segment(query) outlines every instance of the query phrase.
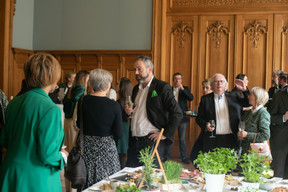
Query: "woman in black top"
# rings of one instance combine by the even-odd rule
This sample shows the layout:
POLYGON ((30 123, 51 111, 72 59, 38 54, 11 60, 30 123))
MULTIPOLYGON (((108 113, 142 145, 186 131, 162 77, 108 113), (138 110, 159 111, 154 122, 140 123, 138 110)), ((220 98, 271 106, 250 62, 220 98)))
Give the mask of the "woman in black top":
MULTIPOLYGON (((112 80, 112 76, 110 72, 102 69, 95 69, 90 72, 88 89, 90 95, 84 96, 82 105, 83 113, 83 117, 84 151, 84 155, 83 155, 87 169, 88 175, 87 182, 84 188, 86 188, 101 180, 107 176, 105 175, 111 175, 120 170, 120 164, 114 137, 117 139, 122 137, 122 117, 120 105, 116 102, 107 98, 107 94, 109 91, 112 80)), ((77 126, 80 127, 80 103, 78 106, 78 115, 77 126)))

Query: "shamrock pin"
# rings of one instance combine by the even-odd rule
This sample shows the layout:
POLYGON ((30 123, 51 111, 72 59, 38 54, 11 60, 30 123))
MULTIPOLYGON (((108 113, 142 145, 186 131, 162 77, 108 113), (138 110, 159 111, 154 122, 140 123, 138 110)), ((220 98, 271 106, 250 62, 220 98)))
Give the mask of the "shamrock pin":
POLYGON ((154 90, 153 91, 151 96, 152 98, 158 96, 157 92, 154 90))

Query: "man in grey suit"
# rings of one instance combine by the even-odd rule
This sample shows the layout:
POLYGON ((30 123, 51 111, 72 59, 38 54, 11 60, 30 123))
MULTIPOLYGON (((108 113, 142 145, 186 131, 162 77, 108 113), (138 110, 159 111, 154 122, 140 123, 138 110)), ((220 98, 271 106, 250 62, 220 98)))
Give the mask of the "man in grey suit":
POLYGON ((278 93, 274 94, 270 108, 271 120, 271 136, 270 141, 272 157, 273 157, 273 161, 274 177, 280 177, 288 180, 288 125, 288 90, 286 87, 286 89, 278 93))

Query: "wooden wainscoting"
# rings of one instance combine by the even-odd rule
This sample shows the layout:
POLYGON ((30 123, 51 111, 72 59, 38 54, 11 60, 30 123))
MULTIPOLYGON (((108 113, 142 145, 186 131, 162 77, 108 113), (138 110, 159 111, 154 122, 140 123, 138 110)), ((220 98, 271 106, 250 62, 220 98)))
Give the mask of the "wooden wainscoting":
MULTIPOLYGON (((115 87, 118 82, 119 84, 121 77, 127 77, 132 81, 133 85, 137 84, 134 73, 134 61, 138 55, 146 55, 152 58, 152 52, 144 50, 135 51, 44 51, 53 55, 57 58, 61 65, 62 69, 61 82, 63 82, 65 74, 72 71, 76 72, 80 70, 90 70, 98 68, 102 68, 107 70, 111 72, 113 76, 113 84, 115 87)), ((21 82, 24 77, 23 66, 28 57, 38 51, 33 51, 13 48, 13 64, 10 68, 10 77, 9 85, 11 90, 9 96, 14 96, 18 93, 21 88, 21 82)), ((154 72, 157 74, 157 71, 154 72)))

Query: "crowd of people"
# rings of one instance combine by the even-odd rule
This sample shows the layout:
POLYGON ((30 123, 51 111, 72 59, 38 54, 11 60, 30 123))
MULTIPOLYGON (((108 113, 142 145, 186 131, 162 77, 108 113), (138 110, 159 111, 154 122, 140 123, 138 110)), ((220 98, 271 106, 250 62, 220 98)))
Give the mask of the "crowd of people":
MULTIPOLYGON (((272 77, 273 85, 268 92, 259 86, 248 89, 248 77, 244 74, 237 74, 235 81, 235 86, 232 91, 228 91, 228 82, 223 74, 217 73, 202 82, 203 92, 199 105, 196 121, 201 130, 200 134, 194 145, 189 158, 187 158, 186 139, 186 129, 190 118, 184 114, 188 110, 189 102, 194 99, 189 87, 182 84, 183 77, 181 73, 174 73, 173 78, 173 86, 156 78, 153 73, 153 62, 148 56, 138 56, 134 63, 135 77, 138 83, 134 88, 128 78, 122 77, 116 91, 112 87, 113 78, 111 73, 103 69, 95 69, 91 71, 81 70, 76 73, 70 72, 65 77, 65 83, 57 85, 60 79, 61 67, 59 63, 52 55, 45 53, 37 53, 29 58, 24 66, 25 77, 21 91, 9 104, 4 93, 0 91, 0 109, 1 130, 0 145, 7 150, 0 169, 0 191, 61 191, 61 186, 59 172, 65 165, 69 152, 75 144, 80 125, 83 130, 83 156, 87 170, 87 181, 85 185, 76 187, 79 192, 84 189, 125 167, 133 167, 142 166, 138 158, 140 150, 149 146, 153 148, 161 130, 164 129, 157 151, 164 162, 171 157, 171 146, 174 142, 174 133, 178 130, 180 157, 183 163, 188 164, 196 159, 200 150, 206 152, 218 147, 225 147, 237 150, 242 149, 242 154, 249 153, 249 145, 254 141, 258 143, 270 141, 273 160, 271 165, 274 170, 274 176, 288 179, 288 103, 287 74, 281 71, 274 71, 272 77), (65 116, 64 127, 62 129, 61 111, 54 103, 63 103, 65 116)), ((66 190, 71 191, 70 182, 66 180, 66 190)), ((156 159, 154 164, 159 165, 156 159)))

